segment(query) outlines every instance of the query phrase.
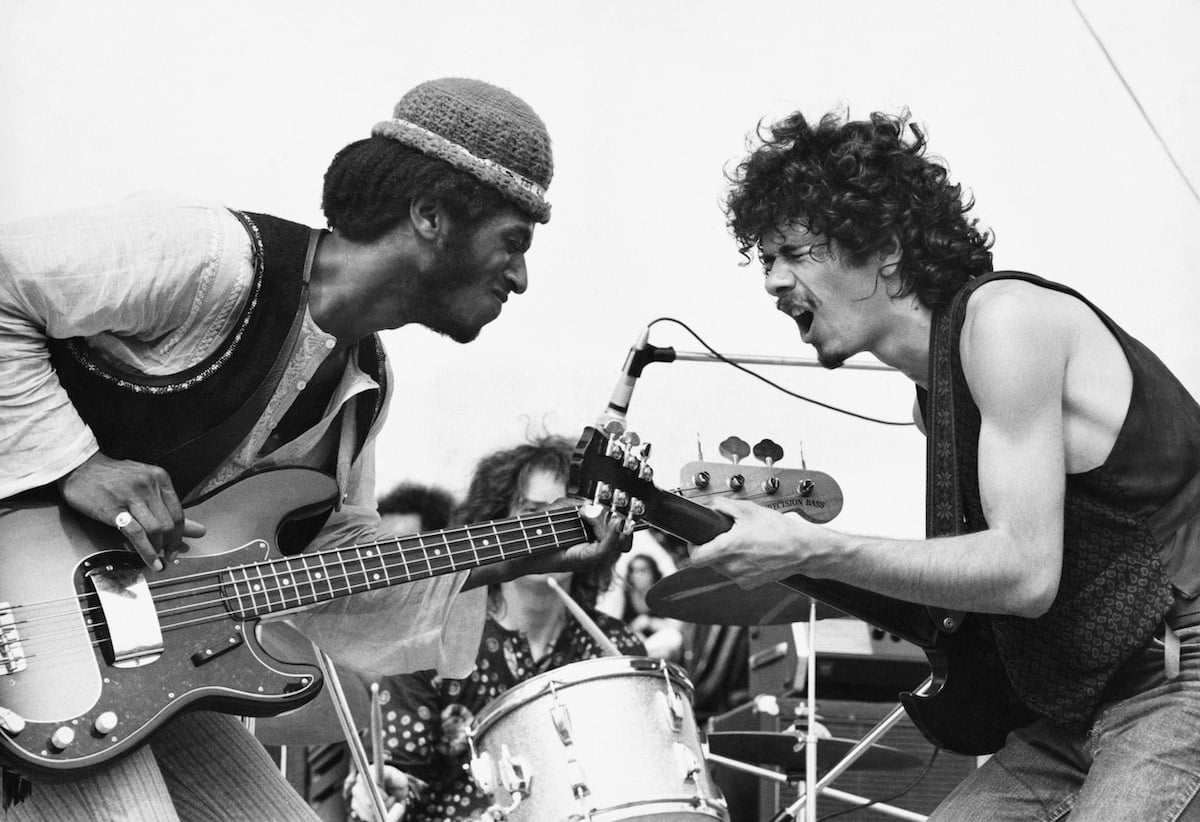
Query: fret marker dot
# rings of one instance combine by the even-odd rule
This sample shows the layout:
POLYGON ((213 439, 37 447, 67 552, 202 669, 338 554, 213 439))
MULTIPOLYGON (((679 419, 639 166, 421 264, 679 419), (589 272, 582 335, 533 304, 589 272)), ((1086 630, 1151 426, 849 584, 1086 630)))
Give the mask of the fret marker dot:
POLYGON ((290 585, 291 583, 289 579, 285 577, 281 579, 281 584, 286 585, 290 585))
POLYGON ((543 529, 539 528, 535 530, 535 534, 539 536, 543 534, 543 529))
POLYGON ((482 540, 482 545, 486 546, 490 544, 490 540, 486 539, 483 539, 485 540, 482 540))
POLYGON ((380 578, 379 574, 374 574, 373 577, 374 580, 379 580, 380 578))
POLYGON ((322 574, 319 572, 315 572, 313 576, 315 577, 313 578, 318 579, 318 580, 322 578, 322 574))
POLYGON ((252 586, 252 590, 256 591, 260 591, 261 589, 261 585, 259 584, 255 584, 252 586))

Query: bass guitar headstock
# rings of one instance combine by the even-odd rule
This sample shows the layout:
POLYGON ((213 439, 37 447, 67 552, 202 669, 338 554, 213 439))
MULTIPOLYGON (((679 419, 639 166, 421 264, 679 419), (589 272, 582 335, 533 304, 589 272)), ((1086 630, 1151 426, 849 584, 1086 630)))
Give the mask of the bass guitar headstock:
POLYGON ((784 454, 782 447, 768 439, 762 440, 752 448, 738 437, 729 437, 720 444, 720 452, 729 462, 694 461, 683 466, 680 473, 681 494, 689 497, 722 496, 750 501, 781 512, 795 512, 814 523, 828 523, 841 512, 844 500, 842 492, 836 481, 826 473, 804 469, 783 468, 777 464, 784 454), (752 453, 763 464, 757 465, 741 461, 752 453))
POLYGON ((782 468, 774 464, 775 457, 768 455, 763 465, 693 462, 683 467, 681 488, 674 492, 661 491, 653 482, 653 471, 648 462, 650 447, 631 432, 610 436, 590 427, 585 429, 573 455, 568 488, 570 494, 623 513, 630 528, 632 522, 641 521, 693 543, 703 543, 729 527, 730 519, 693 501, 719 496, 748 500, 782 512, 795 511, 815 522, 829 522, 842 508, 842 493, 832 478, 819 472, 782 468))

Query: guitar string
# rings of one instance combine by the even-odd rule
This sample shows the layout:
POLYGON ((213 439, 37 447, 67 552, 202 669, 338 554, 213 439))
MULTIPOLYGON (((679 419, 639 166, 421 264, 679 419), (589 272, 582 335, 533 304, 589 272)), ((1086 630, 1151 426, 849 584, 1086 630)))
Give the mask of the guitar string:
MULTIPOLYGON (((443 539, 439 546, 449 549, 446 553, 435 558, 451 560, 468 552, 451 547, 473 539, 469 530, 492 526, 494 535, 502 538, 517 532, 525 533, 524 524, 544 520, 549 527, 555 527, 556 523, 549 520, 551 515, 566 515, 566 521, 573 521, 579 512, 574 508, 563 508, 526 516, 473 524, 453 529, 431 532, 339 548, 334 548, 312 553, 223 568, 150 583, 149 587, 156 589, 168 588, 188 582, 229 572, 263 568, 269 566, 279 567, 297 560, 306 566, 298 570, 292 567, 263 574, 260 569, 257 576, 263 581, 272 580, 312 570, 305 561, 315 559, 321 561, 324 570, 324 557, 335 556, 336 561, 344 566, 344 558, 338 555, 360 554, 363 549, 381 548, 387 546, 398 545, 401 564, 408 565, 405 553, 421 553, 413 562, 431 564, 431 558, 424 543, 426 538, 433 539, 439 536, 443 539), (501 533, 496 526, 514 524, 523 527, 501 533), (450 540, 446 539, 447 534, 464 532, 464 536, 450 540), (416 539, 420 544, 404 548, 403 543, 416 539)), ((36 603, 27 603, 10 608, 10 613, 19 609, 31 609, 72 600, 79 602, 95 594, 85 594, 72 597, 64 597, 36 603)), ((14 625, 25 626, 41 621, 75 615, 75 610, 40 616, 29 617, 12 622, 14 625)), ((158 601, 164 601, 179 596, 189 596, 209 590, 219 589, 223 583, 217 582, 207 588, 193 588, 180 592, 160 594, 158 601)), ((716 497, 724 492, 711 491, 701 494, 697 494, 687 499, 716 497)), ((101 609, 95 606, 79 609, 78 614, 89 615, 101 609)), ((765 493, 747 494, 744 499, 755 500, 769 496, 765 493)), ((362 571, 345 571, 343 578, 355 573, 366 573, 362 571)), ((347 593, 353 593, 353 585, 348 584, 347 593)), ((469 553, 478 553, 473 543, 469 553)), ((364 562, 361 555, 351 561, 364 562)), ((390 570, 397 567, 393 564, 383 569, 390 570)), ((214 603, 208 602, 199 607, 208 607, 214 603)), ((370 559, 378 559, 381 554, 370 559)), ((311 580, 306 584, 316 584, 311 580)))
MULTIPOLYGON (((447 553, 430 557, 423 544, 408 548, 400 547, 399 554, 400 562, 394 562, 397 553, 380 553, 370 558, 380 561, 380 565, 369 570, 377 575, 381 571, 390 579, 391 571, 403 568, 408 582, 427 576, 436 576, 433 570, 432 559, 449 561, 452 566, 458 557, 473 554, 478 560, 478 548, 473 544, 464 551, 450 546, 472 541, 470 530, 491 527, 496 538, 519 532, 527 534, 526 528, 511 529, 502 535, 496 526, 527 523, 533 520, 544 520, 552 530, 550 537, 555 542, 542 546, 529 545, 530 553, 537 547, 550 548, 561 547, 564 541, 557 539, 553 517, 558 515, 560 525, 578 521, 578 510, 572 508, 542 512, 537 517, 525 517, 474 524, 461 528, 404 537, 342 548, 328 549, 324 551, 239 566, 233 566, 155 583, 151 587, 161 588, 180 584, 184 581, 223 575, 239 570, 245 573, 247 569, 257 569, 259 581, 276 580, 296 575, 297 569, 289 567, 285 570, 263 574, 261 569, 269 566, 278 567, 292 560, 303 560, 332 555, 357 553, 364 549, 396 545, 415 539, 423 543, 425 537, 433 537, 439 534, 443 537, 442 545, 447 549, 447 553), (404 556, 405 552, 415 553, 414 548, 420 548, 423 555, 411 562, 426 564, 426 568, 415 575, 410 570, 410 563, 404 556), (452 531, 462 531, 465 535, 452 541, 444 539, 452 531)), ((372 590, 372 585, 366 578, 368 570, 364 562, 363 570, 345 571, 338 580, 346 583, 346 589, 335 594, 330 599, 359 592, 354 589, 362 584, 362 591, 372 590), (349 582, 351 575, 360 573, 364 575, 364 583, 349 582)), ((217 598, 199 603, 191 603, 182 608, 156 611, 160 619, 192 611, 208 609, 227 604, 232 598, 226 594, 217 598)), ((229 618, 228 611, 199 619, 162 625, 161 630, 171 630, 211 621, 229 618)), ((296 593, 296 606, 287 606, 288 595, 279 587, 273 590, 280 596, 281 611, 304 607, 321 601, 320 597, 313 602, 305 602, 302 594, 296 593)), ((329 593, 334 594, 334 586, 328 579, 315 581, 311 578, 297 586, 308 585, 313 592, 307 596, 316 596, 316 586, 320 584, 329 585, 329 593)), ((29 618, 18 623, 24 625, 35 621, 73 616, 75 612, 65 612, 60 614, 29 618)), ((183 593, 189 595, 214 590, 219 591, 226 583, 218 581, 211 586, 191 589, 183 593)), ((252 600, 265 596, 267 607, 273 607, 271 591, 248 593, 244 595, 252 600)), ((742 498, 752 500, 768 496, 764 493, 747 495, 742 498)), ((714 491, 695 496, 712 497, 724 492, 714 491)), ((32 635, 42 641, 57 634, 32 635)), ((98 610, 94 608, 81 609, 80 613, 87 614, 98 610)), ((78 627, 64 630, 56 633, 76 633, 78 627)), ((580 527, 578 542, 587 535, 580 527)), ((637 522, 635 529, 640 530, 648 526, 637 522)), ((91 644, 96 647, 105 640, 93 640, 91 644)), ((30 654, 23 657, 30 660, 40 655, 30 654)), ((307 566, 300 569, 300 573, 313 570, 307 566)), ((508 557, 498 556, 494 561, 501 561, 508 557)), ((354 561, 363 562, 362 557, 358 556, 354 561)), ((527 535, 524 542, 530 544, 527 535)), ((516 551, 509 556, 520 555, 516 551)), ((57 601, 65 601, 70 598, 62 598, 57 601)), ((32 607, 32 604, 18 607, 32 607)), ((81 600, 88 594, 77 598, 81 600)), ((239 600, 241 595, 234 594, 239 600)))
MULTIPOLYGON (((237 597, 223 596, 201 603, 193 603, 186 607, 169 611, 157 612, 160 617, 175 616, 181 613, 217 608, 226 604, 237 597)), ((160 625, 163 632, 231 618, 230 613, 224 609, 219 612, 194 619, 160 625)), ((40 654, 25 654, 22 658, 27 660, 38 658, 45 660, 53 654, 44 652, 40 654)), ((568 529, 567 534, 577 535, 581 538, 587 535, 584 529, 580 527, 573 530, 568 529)), ((275 613, 315 604, 298 602, 295 606, 286 607, 275 613)), ((498 556, 495 561, 499 561, 521 555, 525 552, 512 551, 508 557, 498 556)), ((100 647, 107 640, 93 639, 90 643, 92 647, 100 647)), ((555 542, 541 547, 546 549, 560 547, 561 543, 555 542)), ((639 523, 634 526, 635 530, 641 530, 650 526, 643 523, 639 523)), ((38 640, 43 641, 49 636, 55 636, 55 633, 36 636, 38 640)), ((58 632, 56 634, 77 633, 77 628, 58 632)), ((407 581, 413 581, 424 577, 412 574, 407 581)), ((346 589, 345 594, 357 593, 352 586, 346 589)), ((227 569, 213 571, 210 575, 226 573, 227 569)), ((393 564, 391 568, 400 568, 402 564, 393 564)), ((421 573, 432 576, 430 569, 421 573)), ((530 546, 530 553, 537 548, 530 546)), ((271 604, 269 594, 266 603, 271 604)), ((369 586, 361 591, 372 590, 369 586)), ((469 551, 460 551, 461 555, 469 551)), ((214 587, 219 590, 221 584, 214 587)), ((71 649, 60 649, 64 652, 71 649)))
MULTIPOLYGON (((361 548, 376 547, 427 536, 443 535, 458 531, 465 531, 470 528, 485 527, 493 522, 497 524, 531 520, 552 512, 544 511, 533 515, 503 519, 412 535, 405 535, 392 539, 354 546, 335 547, 312 553, 302 553, 294 556, 265 561, 258 565, 289 560, 299 560, 305 557, 317 559, 361 548)), ((19 610, 32 609, 65 602, 80 602, 93 594, 77 594, 11 606, 1 613, 11 614, 19 610)), ((173 586, 210 576, 213 572, 198 572, 198 573, 151 582, 148 587, 154 589, 173 586)), ((707 499, 721 495, 726 492, 707 491, 684 499, 707 499)), ((698 486, 684 486, 668 492, 678 495, 699 490, 698 486)), ((14 624, 28 624, 40 617, 29 617, 14 624)), ((556 512, 577 513, 577 509, 564 509, 552 509, 556 512)), ((747 499, 756 499, 764 495, 747 495, 747 499)), ((231 566, 223 570, 256 565, 252 563, 245 566, 231 566)), ((52 619, 61 615, 53 614, 52 619)))
MULTIPOLYGON (((362 562, 365 570, 367 561, 399 556, 399 561, 388 569, 418 564, 430 565, 434 559, 455 561, 465 555, 478 552, 469 531, 515 523, 539 523, 552 530, 579 521, 578 511, 573 508, 562 508, 510 520, 498 520, 452 529, 323 550, 318 552, 218 568, 152 583, 148 588, 168 589, 190 582, 237 572, 249 573, 262 568, 310 559, 318 561, 309 563, 327 569, 324 559, 332 557, 331 564, 342 565, 344 577, 366 571, 345 570, 347 557, 351 563, 362 562), (437 547, 445 550, 442 554, 430 555, 428 545, 403 546, 404 542, 442 537, 437 547), (379 549, 396 545, 402 546, 396 551, 379 551, 364 558, 361 551, 379 549), (459 547, 465 544, 472 546, 464 551, 459 547), (406 553, 414 555, 411 560, 405 557, 406 553)), ((96 613, 102 609, 98 607, 87 607, 13 620, 12 626, 27 626, 43 621, 96 613)), ((67 602, 80 603, 96 595, 90 593, 13 606, 8 612, 46 607, 67 602)), ((189 588, 180 592, 169 591, 156 599, 161 601, 218 589, 224 584, 219 582, 214 585, 189 588)), ((304 569, 290 568, 286 571, 257 572, 256 578, 266 581, 313 570, 310 566, 304 569)), ((528 534, 528 527, 511 528, 505 531, 493 527, 488 536, 503 539, 514 534, 528 534)))
MULTIPOLYGON (((325 572, 324 557, 336 555, 337 562, 343 566, 343 572, 336 580, 346 582, 345 591, 338 595, 346 595, 359 592, 354 588, 365 583, 363 590, 371 590, 370 582, 365 578, 367 573, 366 562, 361 555, 362 550, 399 544, 400 548, 396 553, 382 553, 368 557, 382 563, 372 570, 376 572, 382 570, 390 578, 390 572, 402 567, 408 576, 410 564, 425 563, 426 569, 421 574, 434 576, 432 562, 434 558, 454 564, 458 557, 471 553, 478 559, 478 548, 474 545, 470 530, 491 527, 493 535, 501 539, 514 533, 521 532, 528 543, 526 523, 545 521, 546 526, 551 528, 577 520, 578 512, 574 507, 543 512, 535 516, 528 516, 475 524, 459 528, 374 542, 341 548, 335 548, 313 553, 237 566, 231 566, 153 583, 150 587, 162 589, 180 585, 186 582, 240 571, 248 577, 248 569, 255 569, 260 582, 273 581, 313 570, 305 560, 319 559, 325 572), (439 546, 447 549, 446 553, 431 557, 424 543, 426 537, 433 538, 441 535, 442 541, 439 546), (352 552, 358 556, 351 556, 351 561, 364 563, 362 570, 349 571, 345 569, 344 556, 350 556, 352 552), (353 583, 348 580, 356 573, 364 574, 364 583, 353 583), (498 526, 515 524, 522 527, 501 533, 498 526), (445 537, 452 532, 464 532, 462 537, 449 540, 445 537), (420 544, 405 548, 402 543, 417 539, 420 544), (471 545, 467 550, 458 550, 455 546, 461 545, 465 541, 471 545), (289 564, 294 561, 300 561, 304 567, 297 569, 289 564), (384 557, 391 559, 399 555, 400 563, 384 561, 384 557), (420 554, 410 562, 406 554, 420 554), (272 566, 271 571, 265 574, 260 569, 272 566), (551 515, 559 515, 560 521, 556 523, 551 515)), ((14 626, 29 626, 35 622, 74 617, 76 613, 86 617, 102 610, 98 605, 85 608, 26 618, 12 622, 14 626)), ((191 596, 208 591, 219 590, 224 584, 218 578, 212 585, 161 595, 157 601, 163 601, 180 596, 191 596)), ((14 607, 26 609, 67 601, 72 598, 66 597, 39 603, 29 603, 14 607)), ((190 604, 188 608, 208 608, 228 601, 228 597, 199 603, 190 604)), ((315 595, 317 584, 329 585, 331 594, 334 589, 331 582, 310 578, 299 586, 307 584, 315 595)), ((169 616, 179 613, 182 609, 155 611, 160 616, 169 616)), ((283 589, 277 588, 285 611, 288 597, 283 589)), ((303 602, 302 595, 298 594, 296 607, 313 604, 303 602)), ((692 497, 715 497, 719 492, 709 492, 692 497)), ((78 602, 95 595, 85 594, 73 598, 78 602)), ((749 494, 746 499, 757 499, 765 494, 749 494)), ((43 640, 55 634, 32 635, 43 640)), ((60 633, 73 633, 77 628, 63 629, 60 633)), ((252 592, 245 595, 253 600, 257 593, 252 592)), ((266 597, 268 606, 272 604, 269 591, 266 597)), ((561 541, 557 540, 549 547, 559 547, 561 541)))

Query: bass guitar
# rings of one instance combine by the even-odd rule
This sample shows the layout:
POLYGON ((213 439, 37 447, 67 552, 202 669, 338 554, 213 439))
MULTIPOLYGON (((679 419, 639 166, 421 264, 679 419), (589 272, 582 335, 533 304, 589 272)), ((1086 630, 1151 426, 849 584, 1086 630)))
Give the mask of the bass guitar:
MULTIPOLYGON (((281 468, 241 478, 188 505, 187 516, 207 526, 204 537, 188 540, 161 573, 145 568, 114 529, 78 515, 54 499, 14 498, 0 504, 0 765, 37 781, 62 780, 103 765, 136 749, 160 726, 181 711, 200 708, 253 716, 270 716, 299 707, 316 696, 323 684, 316 667, 273 659, 259 644, 255 629, 258 620, 354 594, 559 549, 591 539, 586 521, 576 508, 569 507, 325 551, 297 554, 318 531, 339 496, 335 482, 322 472, 303 468, 281 468)), ((586 435, 572 465, 572 483, 594 489, 596 501, 627 516, 627 523, 674 529, 677 497, 648 483, 649 465, 623 443, 597 454, 591 434, 586 435), (644 483, 637 498, 610 491, 601 477, 614 466, 635 471, 644 483)), ((804 503, 782 491, 763 496, 784 509, 804 503)), ((775 471, 782 488, 796 488, 802 472, 775 471)), ((694 488, 681 492, 693 497, 714 494, 713 489, 694 488)))

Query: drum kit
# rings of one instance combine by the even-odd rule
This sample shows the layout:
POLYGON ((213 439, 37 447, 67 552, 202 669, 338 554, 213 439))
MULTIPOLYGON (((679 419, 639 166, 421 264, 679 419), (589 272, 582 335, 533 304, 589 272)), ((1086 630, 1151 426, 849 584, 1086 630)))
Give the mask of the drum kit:
MULTIPOLYGON (((776 583, 746 591, 710 569, 688 566, 651 586, 645 599, 652 613, 694 624, 759 626, 807 623, 809 634, 806 720, 782 732, 722 732, 699 729, 693 711, 693 686, 682 668, 665 660, 617 655, 609 644, 606 656, 570 664, 527 680, 498 697, 477 716, 469 734, 472 776, 493 802, 483 819, 501 822, 767 822, 748 818, 745 809, 730 808, 708 769, 716 765, 796 788, 798 799, 772 816, 770 822, 803 819, 815 822, 818 795, 901 819, 924 820, 925 816, 835 789, 829 784, 848 770, 900 770, 920 767, 920 758, 877 742, 904 714, 899 705, 860 741, 833 738, 816 722, 815 629, 818 619, 846 616, 801 592, 776 583)), ((841 510, 841 494, 832 478, 818 472, 781 471, 775 464, 783 450, 767 439, 753 448, 733 436, 721 444, 721 452, 732 464, 688 464, 681 471, 684 486, 693 490, 717 490, 781 510, 795 510, 813 522, 827 522, 841 510), (767 466, 750 468, 740 461, 752 453, 767 466)), ((630 442, 607 441, 589 429, 579 447, 576 473, 596 477, 595 488, 582 481, 573 490, 626 496, 638 500, 647 521, 689 542, 703 543, 722 527, 705 508, 667 500, 647 482, 641 461, 629 457, 630 442)), ((605 649, 604 635, 562 591, 556 588, 570 611, 605 649)))
MULTIPOLYGON (((869 771, 914 769, 923 764, 917 756, 875 741, 891 726, 886 719, 864 740, 831 738, 816 722, 782 732, 704 731, 698 727, 692 709, 693 686, 681 667, 665 660, 625 656, 605 656, 571 664, 529 679, 498 697, 477 717, 470 734, 472 775, 493 803, 484 819, 512 822, 755 822, 727 804, 708 769, 713 764, 797 788, 799 800, 770 817, 771 822, 815 818, 817 793, 901 819, 922 820, 927 817, 831 788, 828 782, 850 769, 869 771)), ((648 598, 659 614, 694 622, 720 619, 722 624, 784 624, 843 615, 800 594, 803 604, 784 588, 773 597, 727 585, 703 569, 685 569, 656 583, 648 598)), ((813 697, 815 680, 808 678, 808 694, 813 697)))

